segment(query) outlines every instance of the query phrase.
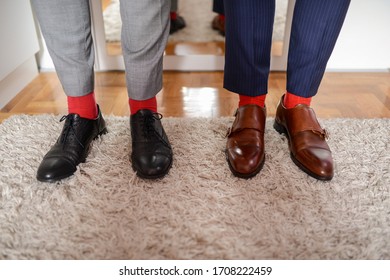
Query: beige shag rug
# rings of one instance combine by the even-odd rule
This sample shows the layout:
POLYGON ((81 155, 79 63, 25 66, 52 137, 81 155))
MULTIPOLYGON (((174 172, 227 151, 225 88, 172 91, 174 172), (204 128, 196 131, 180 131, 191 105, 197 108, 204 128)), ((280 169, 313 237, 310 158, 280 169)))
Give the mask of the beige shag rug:
POLYGON ((151 181, 137 178, 129 164, 130 143, 129 120, 123 117, 106 117, 109 133, 95 142, 86 163, 81 164, 75 175, 56 184, 38 182, 34 175, 43 156, 60 133, 62 126, 58 116, 45 115, 35 116, 13 116, 0 125, 0 259, 390 259, 390 119, 376 119, 368 120, 346 119, 321 120, 322 124, 332 133, 329 143, 334 153, 336 168, 335 178, 330 182, 320 182, 304 174, 290 160, 286 140, 272 129, 272 119, 267 119, 266 134, 266 163, 260 174, 250 180, 238 179, 231 175, 224 156, 225 134, 234 118, 163 118, 163 122, 174 149, 174 164, 169 174, 161 180, 151 181))
MULTIPOLYGON (((224 41, 224 37, 211 28, 211 21, 216 14, 212 10, 213 0, 179 0, 178 5, 178 14, 184 18, 187 26, 183 29, 169 36, 169 42, 178 42, 182 41, 193 42, 224 41)), ((111 0, 111 2, 103 12, 103 16, 106 39, 107 42, 117 42, 121 40, 121 26, 122 24, 119 11, 120 1, 118 0, 111 0)), ((276 0, 276 7, 274 24, 273 39, 277 41, 283 41, 287 10, 288 0, 276 0)))

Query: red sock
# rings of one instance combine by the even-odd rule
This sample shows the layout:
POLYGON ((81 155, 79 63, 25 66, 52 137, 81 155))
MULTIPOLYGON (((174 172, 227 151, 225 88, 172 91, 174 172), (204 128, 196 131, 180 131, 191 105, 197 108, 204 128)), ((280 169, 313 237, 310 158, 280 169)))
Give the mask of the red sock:
POLYGON ((264 107, 265 105, 266 94, 262 95, 261 95, 253 97, 244 95, 239 95, 239 107, 251 104, 257 105, 261 107, 264 107))
POLYGON ((136 113, 140 110, 142 109, 146 109, 150 110, 155 113, 157 113, 157 101, 156 97, 152 97, 152 98, 145 100, 140 100, 142 101, 131 99, 129 99, 130 113, 132 115, 136 113))
POLYGON ((175 12, 170 12, 170 19, 172 20, 176 20, 177 18, 177 13, 175 12))
POLYGON ((96 102, 94 92, 92 92, 84 96, 78 97, 73 97, 69 96, 67 97, 68 107, 68 113, 71 114, 76 114, 80 115, 80 117, 88 119, 96 119, 98 115, 98 111, 96 102))
POLYGON ((221 14, 219 14, 219 18, 220 22, 224 22, 225 20, 225 15, 221 14))
POLYGON ((283 102, 284 106, 288 109, 294 108, 296 105, 300 104, 304 104, 308 106, 310 106, 311 100, 312 99, 311 97, 307 98, 298 96, 288 92, 286 92, 283 102))

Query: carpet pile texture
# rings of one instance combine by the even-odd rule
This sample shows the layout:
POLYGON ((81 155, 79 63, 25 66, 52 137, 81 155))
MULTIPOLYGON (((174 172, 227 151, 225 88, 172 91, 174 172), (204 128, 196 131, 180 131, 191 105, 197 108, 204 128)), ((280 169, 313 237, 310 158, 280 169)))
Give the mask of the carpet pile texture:
POLYGON ((286 139, 272 129, 273 118, 266 119, 266 161, 263 169, 254 179, 246 180, 232 176, 225 159, 224 150, 226 140, 225 135, 234 118, 166 118, 162 119, 174 150, 174 162, 170 173, 162 179, 154 181, 139 179, 130 167, 129 157, 131 146, 128 117, 106 116, 109 133, 95 141, 86 163, 81 164, 74 176, 54 184, 38 182, 35 178, 37 168, 42 158, 63 129, 58 116, 48 115, 29 116, 20 115, 9 118, 0 125, 0 259, 390 259, 390 119, 343 119, 321 120, 322 125, 332 134, 329 143, 334 155, 336 169, 334 179, 329 182, 320 182, 300 171, 290 159, 286 139))

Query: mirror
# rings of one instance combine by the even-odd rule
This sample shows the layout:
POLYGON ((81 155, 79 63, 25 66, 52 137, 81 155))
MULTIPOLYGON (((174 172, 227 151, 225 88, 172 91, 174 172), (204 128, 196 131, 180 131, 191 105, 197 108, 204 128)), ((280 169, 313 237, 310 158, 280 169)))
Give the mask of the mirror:
MULTIPOLYGON (((205 55, 224 56, 224 37, 218 31, 213 29, 211 22, 217 14, 212 11, 213 0, 178 0, 178 5, 177 14, 184 18, 186 23, 186 27, 169 36, 168 43, 166 50, 166 55, 178 56, 205 55)), ((120 35, 121 33, 121 22, 119 8, 119 4, 120 0, 102 0, 101 5, 102 5, 106 51, 109 56, 116 56, 121 55, 120 35)), ((288 0, 276 0, 276 7, 273 37, 272 56, 277 57, 283 55, 285 41, 286 20, 288 8, 288 0)))

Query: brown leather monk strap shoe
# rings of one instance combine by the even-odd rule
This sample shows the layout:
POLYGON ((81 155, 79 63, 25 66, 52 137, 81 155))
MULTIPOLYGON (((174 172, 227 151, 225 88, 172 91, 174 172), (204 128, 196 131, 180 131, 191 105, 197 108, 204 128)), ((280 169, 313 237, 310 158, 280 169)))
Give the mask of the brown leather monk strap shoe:
POLYGON ((317 119, 313 109, 306 105, 300 104, 291 109, 284 108, 283 101, 284 96, 282 96, 277 109, 274 125, 274 128, 280 133, 285 134, 288 139, 291 158, 298 167, 309 175, 319 180, 331 180, 333 177, 334 171, 332 155, 329 147, 325 140, 329 137, 326 130, 322 129, 317 119))
POLYGON ((211 24, 212 28, 212 29, 216 30, 223 36, 225 36, 225 21, 221 19, 219 15, 216 15, 213 19, 211 24))
POLYGON ((249 178, 255 176, 262 169, 265 160, 264 145, 264 133, 266 117, 266 109, 259 106, 250 104, 241 107, 237 109, 234 122, 227 135, 226 155, 229 167, 234 175, 241 178, 249 178))

